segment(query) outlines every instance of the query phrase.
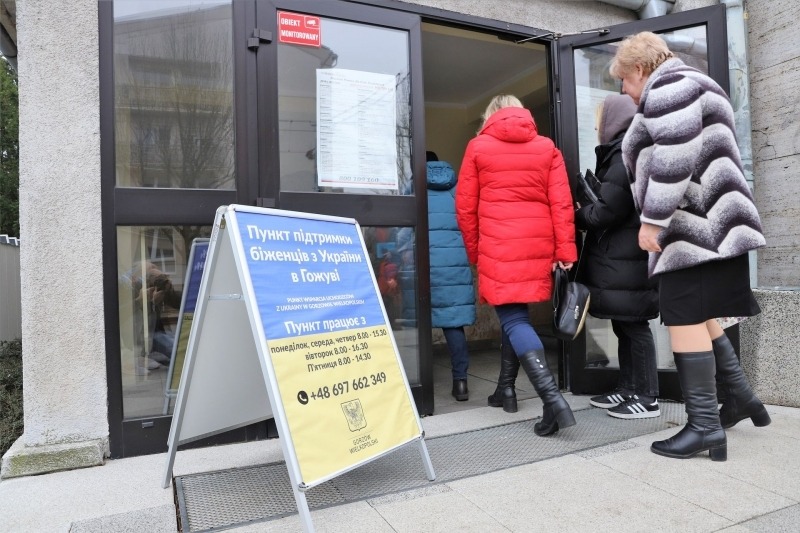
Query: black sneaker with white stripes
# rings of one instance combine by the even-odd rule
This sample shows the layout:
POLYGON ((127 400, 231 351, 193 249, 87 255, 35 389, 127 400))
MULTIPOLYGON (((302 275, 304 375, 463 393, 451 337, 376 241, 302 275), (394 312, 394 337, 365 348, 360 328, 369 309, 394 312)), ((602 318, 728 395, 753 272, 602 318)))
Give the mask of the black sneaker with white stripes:
POLYGON ((596 407, 607 409, 614 407, 624 402, 630 398, 630 395, 625 393, 622 390, 618 389, 610 393, 593 397, 590 400, 590 404, 596 407))
POLYGON ((637 395, 634 395, 626 401, 608 410, 608 414, 613 417, 624 419, 635 419, 656 417, 660 416, 660 409, 657 400, 650 402, 640 400, 637 395))

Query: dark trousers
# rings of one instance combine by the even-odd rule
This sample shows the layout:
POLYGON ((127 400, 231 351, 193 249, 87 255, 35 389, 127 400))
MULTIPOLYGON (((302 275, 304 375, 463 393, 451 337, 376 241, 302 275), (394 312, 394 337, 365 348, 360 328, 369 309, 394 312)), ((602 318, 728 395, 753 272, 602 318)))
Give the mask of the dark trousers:
POLYGON ((543 344, 534 329, 529 320, 528 308, 527 304, 503 304, 503 305, 494 306, 503 332, 508 338, 511 345, 518 357, 533 350, 543 350, 543 344))
POLYGON ((656 351, 654 340, 649 325, 647 321, 635 322, 628 322, 611 319, 612 329, 618 339, 618 356, 620 372, 620 379, 619 388, 643 396, 657 397, 659 393, 656 351))
POLYGON ((451 356, 452 374, 453 379, 467 379, 467 374, 469 363, 468 349, 466 335, 462 326, 457 328, 442 328, 443 333, 451 356))

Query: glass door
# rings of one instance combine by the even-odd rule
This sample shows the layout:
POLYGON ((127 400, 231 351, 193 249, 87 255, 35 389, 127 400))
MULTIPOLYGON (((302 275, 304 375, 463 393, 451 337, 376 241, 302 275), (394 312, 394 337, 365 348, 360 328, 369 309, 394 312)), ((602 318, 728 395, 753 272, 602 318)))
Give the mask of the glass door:
POLYGON ((256 25, 268 38, 258 46, 257 63, 259 206, 355 218, 361 226, 384 303, 420 414, 433 412, 429 294, 428 267, 428 251, 427 232, 420 18, 416 15, 342 2, 289 0, 261 0, 256 3, 256 25))
MULTIPOLYGON (((560 96, 560 115, 562 149, 570 178, 573 182, 577 173, 595 169, 595 147, 597 143, 594 112, 607 95, 621 93, 620 81, 609 76, 608 68, 620 41, 626 36, 643 31, 653 31, 663 36, 671 50, 686 63, 708 74, 727 91, 729 86, 727 64, 727 42, 724 5, 715 6, 611 27, 605 34, 594 34, 564 37, 559 42, 560 96)), ((617 340, 611 329, 610 321, 589 317, 583 334, 576 341, 565 346, 568 363, 568 382, 574 394, 597 394, 613 390, 618 378, 617 340)), ((657 348, 661 398, 679 399, 681 395, 666 327, 656 318, 650 324, 657 348)), ((734 335, 738 344, 738 330, 734 335)))

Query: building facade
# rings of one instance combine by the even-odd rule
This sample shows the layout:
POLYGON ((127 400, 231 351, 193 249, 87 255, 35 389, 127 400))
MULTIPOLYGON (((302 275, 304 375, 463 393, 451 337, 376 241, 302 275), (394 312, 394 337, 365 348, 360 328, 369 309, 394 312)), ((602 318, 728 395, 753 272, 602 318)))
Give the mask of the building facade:
MULTIPOLYGON (((797 358, 787 357, 800 306, 800 269, 800 217, 794 175, 800 158, 797 83, 800 72, 800 44, 790 36, 800 8, 793 0, 719 2, 715 0, 605 1, 508 0, 501 2, 441 0, 394 1, 232 0, 183 1, 75 0, 66 10, 45 0, 0 2, 15 17, 1 22, 17 48, 20 91, 20 194, 25 433, 3 459, 3 477, 102 464, 105 458, 164 451, 180 366, 172 352, 177 299, 193 240, 208 237, 217 206, 236 203, 354 217, 361 224, 376 274, 391 260, 401 289, 383 299, 420 412, 431 414, 431 330, 428 312, 427 247, 423 170, 426 148, 456 166, 489 98, 498 92, 516 93, 533 112, 541 133, 555 138, 572 172, 593 166, 593 108, 602 95, 619 89, 604 69, 618 39, 637 28, 662 32, 684 57, 729 87, 743 128, 740 138, 769 245, 753 256, 756 291, 765 313, 741 324, 742 361, 759 395, 766 402, 800 406, 797 358), (337 170, 365 157, 363 150, 348 158, 345 144, 333 154, 320 152, 319 79, 328 75, 350 89, 369 80, 390 81, 394 105, 382 110, 396 122, 390 139, 393 172, 387 181, 351 186, 327 180, 337 170), (300 44, 286 40, 279 12, 321 20, 320 33, 306 32, 300 44)), ((589 351, 614 352, 598 322, 584 339, 563 349, 564 360, 582 374, 589 351)), ((482 308, 479 321, 469 332, 472 341, 497 340, 497 326, 489 309, 482 308)), ((265 438, 269 426, 244 428, 229 439, 265 438)), ((669 349, 661 347, 663 376, 669 380, 669 349)), ((533 308, 534 319, 548 312, 533 308)))

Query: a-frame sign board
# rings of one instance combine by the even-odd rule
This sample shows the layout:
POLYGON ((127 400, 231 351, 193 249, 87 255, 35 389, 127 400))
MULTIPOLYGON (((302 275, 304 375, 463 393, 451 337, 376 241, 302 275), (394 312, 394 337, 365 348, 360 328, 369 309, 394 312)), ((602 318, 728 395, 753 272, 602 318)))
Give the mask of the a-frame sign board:
POLYGON ((314 531, 304 491, 410 443, 417 443, 428 480, 436 478, 424 440, 423 431, 358 224, 352 219, 234 205, 217 210, 189 339, 168 442, 168 454, 162 487, 169 487, 177 445, 274 417, 304 531, 314 531))

